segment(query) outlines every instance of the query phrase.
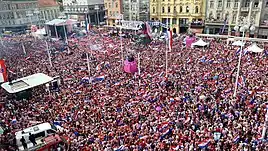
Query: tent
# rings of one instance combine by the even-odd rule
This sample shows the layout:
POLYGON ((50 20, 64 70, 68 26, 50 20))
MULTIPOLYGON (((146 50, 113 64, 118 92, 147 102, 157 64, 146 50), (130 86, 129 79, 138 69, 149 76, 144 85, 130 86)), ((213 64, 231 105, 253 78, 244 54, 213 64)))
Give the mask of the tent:
POLYGON ((262 49, 259 47, 258 47, 256 43, 254 43, 246 49, 248 49, 248 51, 257 53, 262 52, 263 52, 264 49, 262 49))
POLYGON ((209 44, 205 42, 201 39, 200 39, 196 42, 192 43, 192 46, 199 46, 203 47, 208 45, 209 44))
POLYGON ((244 46, 245 43, 241 41, 236 41, 231 44, 234 46, 244 46))

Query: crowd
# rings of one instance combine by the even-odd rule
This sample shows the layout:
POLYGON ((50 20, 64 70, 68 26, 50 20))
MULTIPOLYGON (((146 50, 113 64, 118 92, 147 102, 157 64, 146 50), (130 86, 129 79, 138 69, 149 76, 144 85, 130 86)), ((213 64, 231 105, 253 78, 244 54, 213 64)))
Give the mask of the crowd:
POLYGON ((148 150, 159 150, 166 151, 185 150, 189 151, 198 150, 224 151, 231 150, 268 150, 268 145, 262 134, 264 127, 268 96, 268 61, 266 53, 255 54, 249 52, 242 56, 240 75, 237 97, 233 97, 235 79, 238 60, 237 49, 227 45, 224 41, 219 42, 212 39, 204 39, 210 42, 209 48, 183 48, 181 38, 174 40, 172 51, 168 53, 168 77, 165 76, 165 42, 157 40, 146 46, 138 46, 129 38, 123 38, 124 58, 132 52, 137 60, 137 52, 140 52, 141 75, 124 73, 121 59, 120 40, 119 36, 110 36, 104 31, 89 32, 86 37, 69 39, 69 52, 60 49, 57 42, 49 42, 53 67, 50 67, 44 40, 29 38, 17 38, 4 39, 5 47, 0 47, 1 55, 6 61, 10 79, 15 79, 40 72, 44 73, 52 77, 60 76, 62 80, 59 92, 48 93, 43 86, 34 90, 32 98, 28 100, 16 101, 0 88, 0 101, 2 105, 0 109, 0 119, 1 125, 7 128, 7 132, 0 136, 0 143, 3 144, 13 137, 15 132, 32 125, 32 121, 56 123, 65 128, 61 135, 66 135, 70 138, 71 150, 79 150, 83 151, 100 150, 108 151, 113 150, 129 150, 133 151, 148 150), (84 80, 98 77, 103 75, 105 80, 91 81, 84 80), (87 69, 86 53, 89 54, 90 70, 87 69), (20 44, 22 40, 25 44, 26 55, 23 51, 20 44))

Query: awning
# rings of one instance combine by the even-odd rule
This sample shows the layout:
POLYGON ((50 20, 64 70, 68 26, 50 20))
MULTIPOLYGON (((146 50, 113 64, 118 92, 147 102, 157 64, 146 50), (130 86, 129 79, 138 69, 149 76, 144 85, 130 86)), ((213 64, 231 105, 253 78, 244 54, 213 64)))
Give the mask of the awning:
POLYGON ((77 21, 73 19, 55 19, 50 21, 44 24, 48 25, 55 26, 56 26, 71 25, 77 23, 77 21))

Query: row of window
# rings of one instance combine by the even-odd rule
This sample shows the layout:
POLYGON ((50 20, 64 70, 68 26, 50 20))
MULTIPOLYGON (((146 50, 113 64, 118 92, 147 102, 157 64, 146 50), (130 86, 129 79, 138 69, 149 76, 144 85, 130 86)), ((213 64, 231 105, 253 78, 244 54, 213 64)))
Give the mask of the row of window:
MULTIPOLYGON (((222 0, 218 0, 217 7, 223 7, 224 3, 224 1, 222 0)), ((249 7, 250 3, 250 0, 246 0, 245 3, 242 4, 242 7, 249 7)), ((215 0, 211 0, 209 4, 210 9, 211 8, 214 8, 215 0)), ((231 0, 227 0, 226 4, 226 8, 231 8, 231 0)), ((255 0, 253 4, 253 7, 259 7, 259 0, 255 0)), ((236 8, 238 7, 239 1, 240 0, 234 0, 234 6, 232 7, 236 8)), ((267 3, 268 5, 268 2, 267 3)))
POLYGON ((108 17, 109 16, 113 16, 114 17, 119 14, 119 11, 109 11, 108 17))
MULTIPOLYGON (((181 6, 179 7, 179 11, 177 11, 177 7, 175 5, 173 9, 174 9, 174 12, 184 13, 183 12, 189 13, 190 11, 190 10, 189 6, 187 6, 185 7, 185 11, 183 11, 183 6, 181 6)), ((169 5, 167 8, 167 12, 165 8, 166 7, 162 7, 162 13, 171 13, 171 8, 169 5)), ((197 6, 195 6, 195 13, 199 13, 199 7, 197 6)), ((156 13, 156 9, 157 8, 153 7, 153 13, 156 13)))
POLYGON ((118 8, 118 2, 113 3, 115 2, 113 2, 111 3, 106 4, 108 3, 103 4, 106 6, 104 7, 109 9, 110 8, 118 8))
POLYGON ((3 4, 5 3, 1 4, 0 5, 1 10, 9 10, 22 9, 37 8, 37 3, 27 3, 13 4, 3 4))

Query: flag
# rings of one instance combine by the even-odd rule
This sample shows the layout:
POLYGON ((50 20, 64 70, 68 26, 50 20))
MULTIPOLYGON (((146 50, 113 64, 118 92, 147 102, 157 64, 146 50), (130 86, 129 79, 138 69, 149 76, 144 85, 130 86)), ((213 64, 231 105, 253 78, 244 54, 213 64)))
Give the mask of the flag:
POLYGON ((5 64, 5 61, 4 60, 0 60, 0 84, 2 82, 6 82, 7 80, 7 72, 5 64))
POLYGON ((123 145, 122 145, 116 149, 113 150, 117 151, 124 151, 125 150, 125 146, 123 145))
POLYGON ((210 141, 209 139, 204 141, 203 141, 198 144, 198 147, 201 149, 207 148, 210 141))
POLYGON ((159 131, 162 132, 168 129, 169 123, 170 122, 165 122, 161 123, 158 127, 159 131))
POLYGON ((81 82, 84 83, 89 83, 90 79, 89 77, 83 77, 81 82))
POLYGON ((172 46, 172 40, 173 42, 172 35, 172 31, 168 29, 167 30, 167 37, 168 47, 171 52, 172 46))
POLYGON ((238 86, 244 87, 246 83, 245 77, 244 76, 240 76, 242 77, 239 77, 238 82, 238 86))
POLYGON ((105 78, 105 76, 99 76, 94 78, 94 82, 99 81, 103 81, 105 78))
POLYGON ((240 136, 238 135, 234 137, 233 141, 234 143, 238 143, 240 138, 240 136))
POLYGON ((88 32, 90 28, 89 29, 90 25, 88 23, 88 19, 86 14, 85 26, 87 34, 88 32))
POLYGON ((145 23, 146 29, 146 34, 150 37, 148 38, 152 39, 152 31, 150 26, 148 22, 145 23))
POLYGON ((224 25, 222 29, 221 33, 225 33, 224 32, 227 22, 227 18, 225 18, 224 23, 224 25))
POLYGON ((171 128, 169 129, 168 129, 165 131, 164 132, 160 137, 160 139, 161 141, 167 137, 168 136, 172 134, 172 128, 171 128))

